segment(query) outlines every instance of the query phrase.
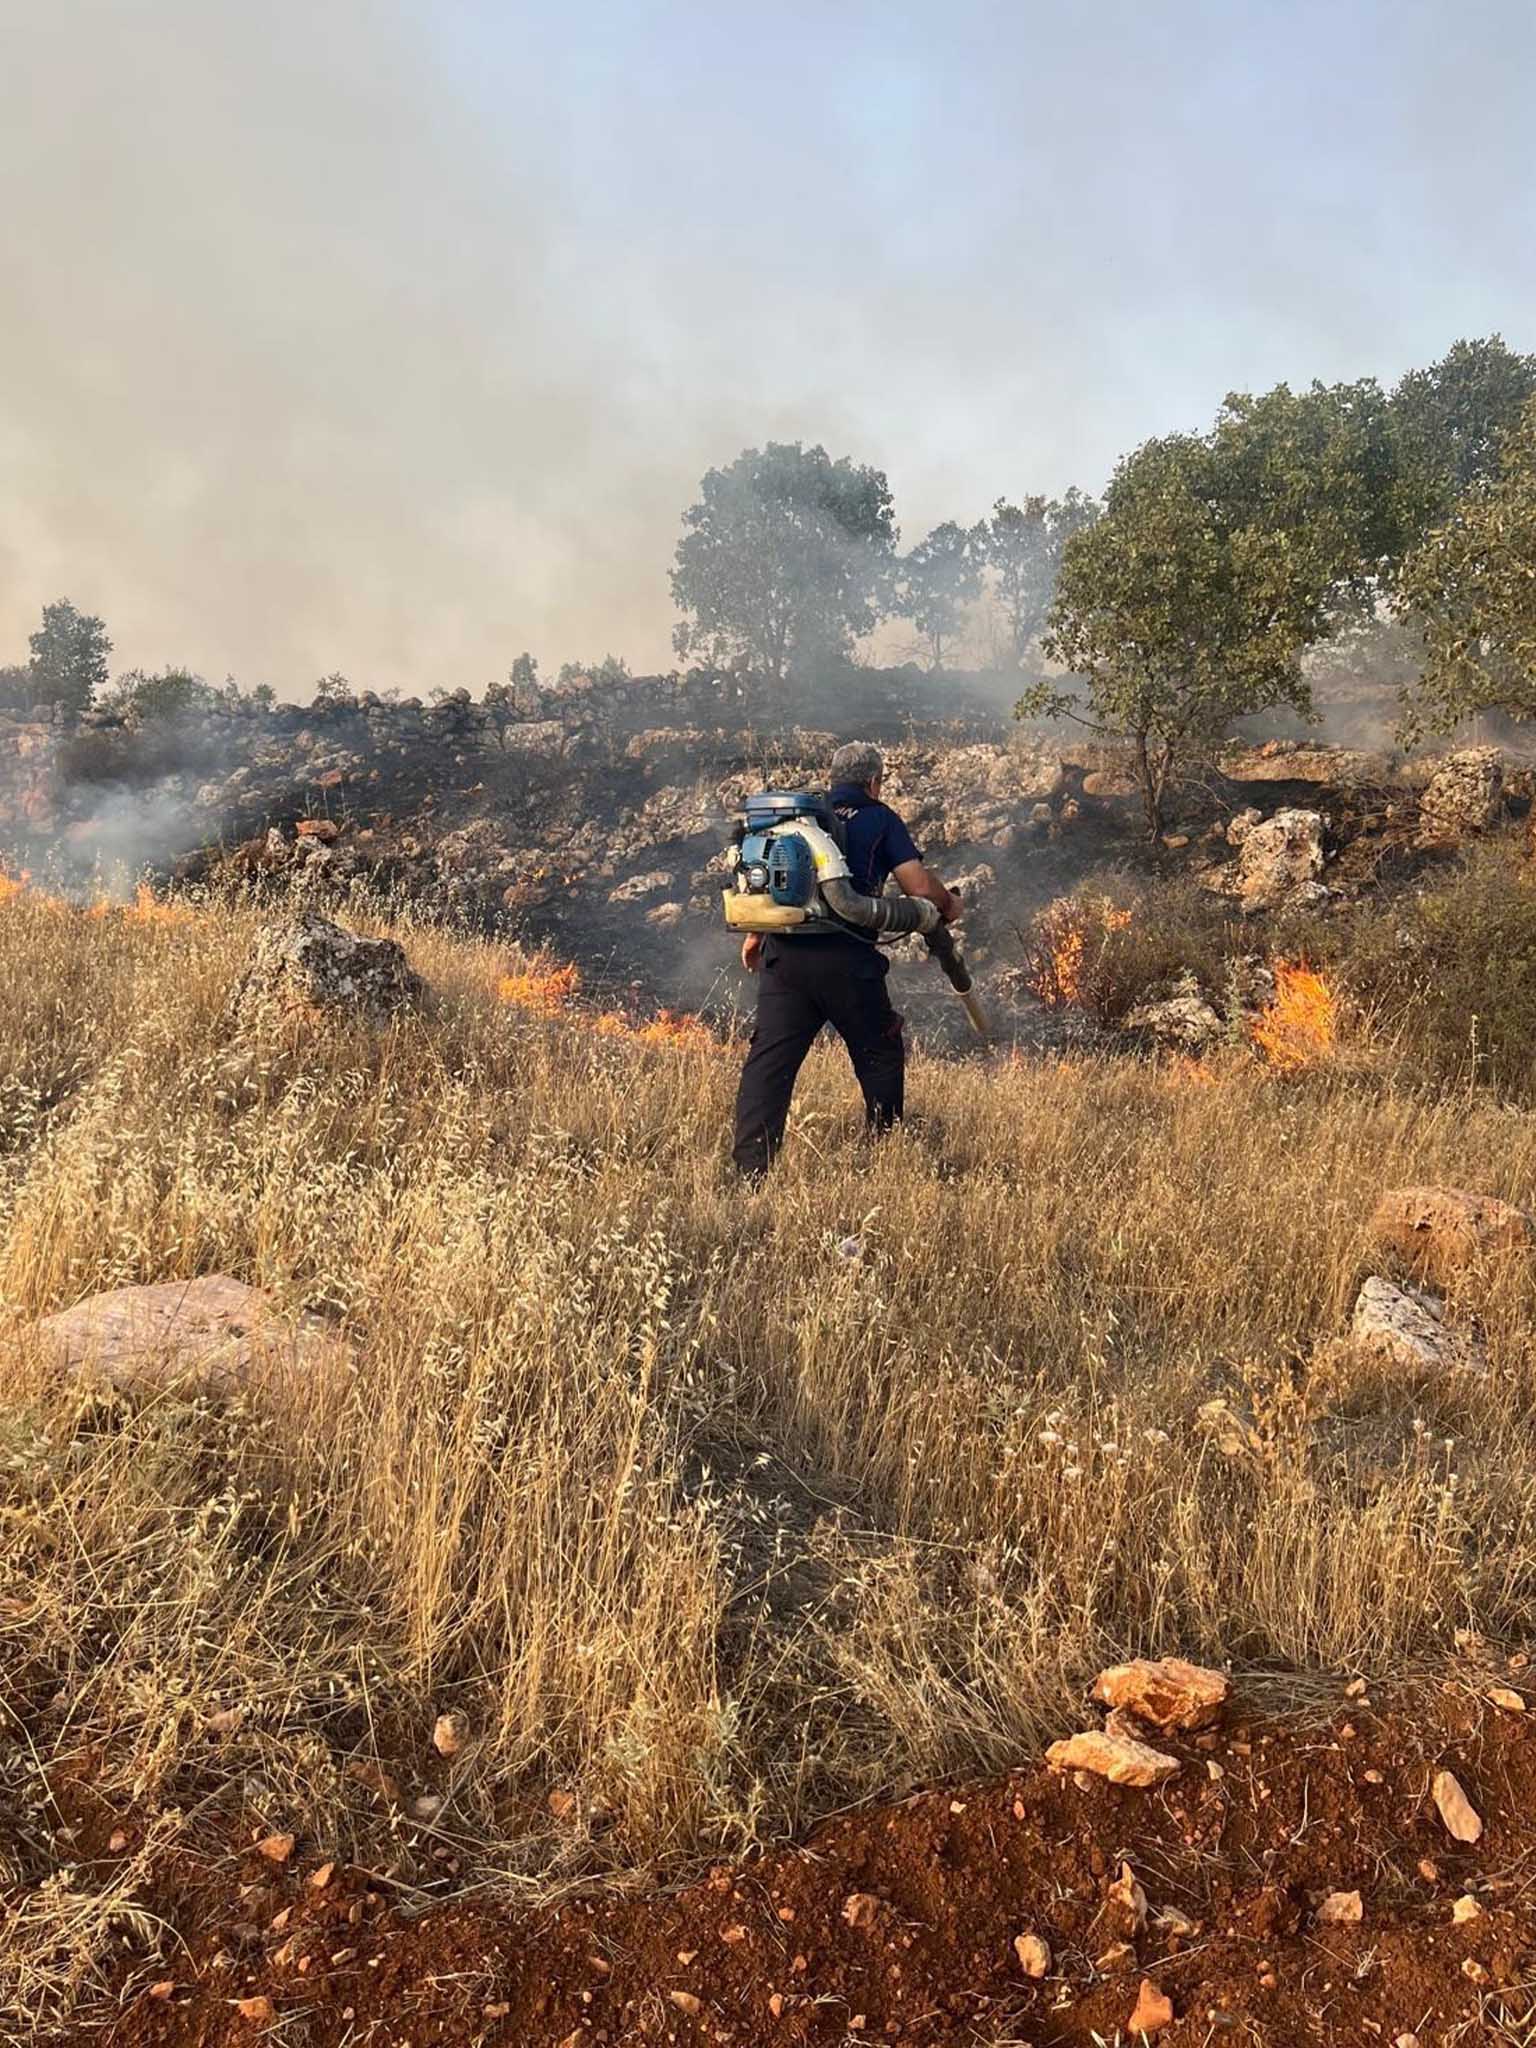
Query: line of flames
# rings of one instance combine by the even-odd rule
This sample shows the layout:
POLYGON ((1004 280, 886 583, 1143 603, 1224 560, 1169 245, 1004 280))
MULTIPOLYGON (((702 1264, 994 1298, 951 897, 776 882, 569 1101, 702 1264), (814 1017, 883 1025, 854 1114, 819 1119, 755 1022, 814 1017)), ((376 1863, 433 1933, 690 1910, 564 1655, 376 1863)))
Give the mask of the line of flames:
POLYGON ((638 1024, 615 1010, 593 1014, 580 1010, 581 984, 580 969, 569 963, 542 970, 526 970, 501 976, 496 987, 500 1000, 540 1017, 581 1016, 599 1037, 621 1038, 641 1044, 717 1056, 732 1050, 695 1015, 664 1009, 647 1021, 638 1024))
POLYGON ((66 898, 35 888, 29 870, 12 876, 0 869, 0 907, 23 897, 36 905, 57 910, 78 910, 91 919, 119 918, 127 922, 143 925, 178 926, 193 923, 197 914, 189 905, 157 898, 147 883, 140 882, 132 900, 127 902, 101 897, 89 906, 79 905, 66 898))

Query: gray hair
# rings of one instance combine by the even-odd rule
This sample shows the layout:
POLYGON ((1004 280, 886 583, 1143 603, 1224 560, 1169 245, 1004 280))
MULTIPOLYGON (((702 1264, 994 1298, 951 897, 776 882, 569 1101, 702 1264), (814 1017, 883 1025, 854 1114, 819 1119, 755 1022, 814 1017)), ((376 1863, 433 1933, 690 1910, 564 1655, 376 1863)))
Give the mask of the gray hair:
POLYGON ((868 742, 850 742, 836 750, 829 765, 833 785, 850 784, 866 789, 883 776, 883 758, 878 748, 868 742))

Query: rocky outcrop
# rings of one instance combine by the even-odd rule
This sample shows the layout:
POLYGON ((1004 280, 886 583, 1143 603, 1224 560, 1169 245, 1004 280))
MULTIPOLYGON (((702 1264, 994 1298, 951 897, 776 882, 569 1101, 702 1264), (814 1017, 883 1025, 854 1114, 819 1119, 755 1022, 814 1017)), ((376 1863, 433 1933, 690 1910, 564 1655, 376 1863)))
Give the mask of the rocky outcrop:
POLYGON ((347 1351, 315 1318, 288 1318, 260 1291, 228 1275, 211 1275, 188 1280, 122 1288, 90 1297, 33 1325, 28 1334, 59 1371, 98 1378, 131 1393, 162 1392, 170 1388, 227 1396, 289 1372, 333 1371, 346 1363, 347 1351))
POLYGON ((1221 773, 1234 782, 1312 783, 1321 787, 1343 788, 1384 784, 1392 780, 1397 769, 1393 758, 1385 753, 1335 747, 1313 742, 1273 741, 1254 746, 1227 749, 1219 758, 1221 773))
POLYGON ((1501 817, 1504 806, 1504 771, 1502 755, 1497 747, 1485 746, 1459 750, 1443 757, 1423 790, 1420 800, 1421 842, 1433 844, 1457 843, 1465 838, 1488 830, 1501 817))
POLYGON ((1431 1185, 1386 1191, 1369 1221, 1366 1234, 1374 1247, 1390 1251, 1415 1278, 1443 1285, 1473 1264, 1492 1257, 1529 1252, 1536 1242, 1536 1222, 1523 1210, 1496 1197, 1431 1185))
POLYGON ((426 986, 410 968, 402 947, 394 940, 365 938, 311 912, 261 930, 249 965, 232 992, 228 1010, 238 1023, 266 1011, 360 1017, 379 1024, 424 996, 426 986))

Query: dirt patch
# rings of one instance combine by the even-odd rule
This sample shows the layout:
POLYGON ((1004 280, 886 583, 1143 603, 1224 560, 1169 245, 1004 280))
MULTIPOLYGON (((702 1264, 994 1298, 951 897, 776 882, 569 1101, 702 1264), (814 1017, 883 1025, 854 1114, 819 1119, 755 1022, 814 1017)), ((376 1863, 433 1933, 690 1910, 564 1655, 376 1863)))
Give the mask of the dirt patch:
POLYGON ((184 1942, 121 1983, 119 2012, 96 2037, 116 2048, 206 2048, 267 2038, 290 2043, 572 2048, 588 2043, 1018 2043, 1073 2048, 1130 2040, 1129 2016, 1170 2001, 1174 2017, 1155 2037, 1167 2048, 1231 2041, 1266 2045, 1526 2040, 1536 2017, 1536 1719, 1489 1701, 1508 1675, 1462 1677, 1397 1700, 1390 1712, 1341 1688, 1327 1711, 1270 1723, 1231 1713, 1224 1729, 1167 1743, 1183 1768, 1156 1792, 1133 1791, 1038 1770, 921 1792, 895 1806, 857 1811, 823 1826, 805 1843, 660 1894, 589 1892, 527 1916, 470 1898, 410 1919, 375 1877, 326 1865, 323 1845, 303 1843, 280 1865, 250 1847, 222 1871, 167 1870, 163 1900, 184 1942), (1486 1826, 1476 1846, 1454 1842, 1436 1812, 1430 1784, 1439 1770, 1452 1769, 1486 1826), (1330 1894, 1360 1893, 1358 1921, 1319 1910, 1330 1894))

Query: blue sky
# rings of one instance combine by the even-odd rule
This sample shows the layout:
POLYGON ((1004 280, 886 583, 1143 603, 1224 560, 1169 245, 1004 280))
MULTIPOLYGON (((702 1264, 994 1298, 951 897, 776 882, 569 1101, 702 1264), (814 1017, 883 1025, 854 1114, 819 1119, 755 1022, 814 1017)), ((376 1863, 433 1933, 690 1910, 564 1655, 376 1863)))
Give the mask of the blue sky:
POLYGON ((1150 434, 1205 423, 1226 390, 1374 373, 1387 380, 1471 333, 1536 348, 1536 8, 1509 0, 1139 5, 664 4, 402 5, 396 0, 11 0, 0 39, 9 88, 0 142, 0 659, 17 658, 42 602, 64 591, 107 617, 124 664, 176 661, 297 692, 332 667, 374 684, 483 683, 528 645, 547 663, 624 651, 638 667, 666 659, 671 616, 665 576, 682 511, 703 469, 764 438, 806 438, 887 468, 908 540, 942 518, 978 518, 998 495, 1101 485, 1116 456, 1150 434))

